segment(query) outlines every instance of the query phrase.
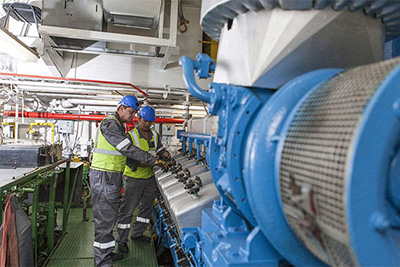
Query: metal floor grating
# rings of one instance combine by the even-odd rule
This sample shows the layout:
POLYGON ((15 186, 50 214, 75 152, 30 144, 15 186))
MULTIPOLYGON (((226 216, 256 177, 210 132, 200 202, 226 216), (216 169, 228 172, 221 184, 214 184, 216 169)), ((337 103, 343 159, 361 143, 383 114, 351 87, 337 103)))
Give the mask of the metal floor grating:
MULTIPOLYGON (((78 208, 70 210, 69 221, 67 228, 67 234, 65 235, 45 266, 50 267, 72 266, 77 267, 95 266, 92 247, 94 236, 94 229, 92 221, 93 217, 91 208, 87 210, 87 216, 90 220, 82 223, 82 209, 78 208)), ((113 264, 117 267, 129 266, 152 267, 158 267, 155 250, 153 243, 144 243, 136 241, 132 241, 129 239, 128 245, 130 249, 129 253, 124 254, 124 259, 113 264)), ((150 236, 150 231, 149 229, 145 231, 145 235, 150 236)), ((114 230, 114 236, 117 237, 116 228, 114 230)))

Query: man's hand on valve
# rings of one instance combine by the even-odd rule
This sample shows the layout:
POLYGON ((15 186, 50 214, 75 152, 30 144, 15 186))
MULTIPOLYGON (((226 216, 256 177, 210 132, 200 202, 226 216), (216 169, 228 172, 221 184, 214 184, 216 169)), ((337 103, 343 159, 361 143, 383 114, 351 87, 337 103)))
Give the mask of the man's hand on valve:
POLYGON ((172 158, 170 154, 167 150, 163 150, 165 151, 160 152, 158 155, 159 158, 165 161, 169 161, 167 162, 171 161, 172 158))
POLYGON ((171 160, 171 156, 169 152, 168 151, 164 151, 162 155, 164 155, 162 156, 168 160, 171 160))
POLYGON ((169 166, 168 163, 162 160, 159 159, 154 163, 153 167, 156 166, 160 167, 164 172, 167 172, 169 170, 169 166))

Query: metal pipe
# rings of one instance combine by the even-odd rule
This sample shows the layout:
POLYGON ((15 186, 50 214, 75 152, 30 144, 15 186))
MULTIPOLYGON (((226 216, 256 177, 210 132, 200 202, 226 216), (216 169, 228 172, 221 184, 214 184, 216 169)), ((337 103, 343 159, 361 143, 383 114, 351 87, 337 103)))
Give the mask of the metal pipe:
POLYGON ((195 80, 194 74, 195 66, 199 64, 198 62, 193 60, 186 56, 182 56, 179 62, 183 69, 184 76, 184 80, 189 92, 196 98, 203 102, 210 103, 211 101, 211 93, 205 91, 201 89, 198 85, 195 80))
POLYGON ((102 84, 119 85, 132 87, 134 89, 144 95, 145 98, 149 97, 146 93, 134 85, 130 83, 119 82, 105 81, 96 80, 82 79, 67 78, 61 77, 42 76, 36 75, 21 74, 9 73, 0 73, 0 75, 4 76, 23 77, 28 78, 43 79, 65 81, 78 82, 95 83, 102 84))
POLYGON ((210 141, 211 137, 211 135, 207 134, 194 133, 182 132, 180 134, 181 136, 186 138, 189 139, 205 141, 210 141))
POLYGON ((187 139, 186 137, 182 137, 182 150, 185 154, 186 150, 186 145, 187 147, 186 143, 187 139))
MULTIPOLYGON (((49 119, 70 120, 93 121, 100 121, 106 117, 106 115, 90 115, 68 114, 50 113, 28 112, 24 112, 24 116, 28 118, 36 118, 49 119)), ((182 119, 168 118, 156 118, 155 124, 156 123, 171 123, 180 124, 184 122, 184 120, 182 119)), ((4 116, 15 116, 17 112, 13 111, 4 111, 4 116)), ((137 121, 137 117, 135 117, 132 122, 136 122, 137 121)), ((19 115, 21 115, 21 112, 19 112, 19 115)))
MULTIPOLYGON (((39 82, 29 81, 17 81, 5 79, 0 79, 0 83, 14 85, 18 85, 26 91, 40 91, 47 92, 50 90, 54 92, 71 92, 76 93, 75 92, 100 93, 97 91, 104 91, 117 90, 121 92, 132 92, 132 89, 116 87, 114 90, 114 88, 98 86, 93 86, 78 84, 60 84, 39 82), (83 89, 86 91, 80 90, 76 89, 83 89)), ((189 94, 186 89, 184 92, 181 88, 174 90, 168 91, 168 95, 184 96, 189 94)), ((149 94, 165 94, 167 91, 160 89, 148 89, 142 88, 149 94)))
POLYGON ((163 38, 164 19, 165 13, 165 0, 161 0, 161 6, 159 22, 158 27, 158 38, 163 38))
POLYGON ((112 106, 115 108, 118 104, 119 101, 117 100, 98 100, 92 99, 94 100, 84 99, 75 99, 71 98, 67 100, 70 103, 74 105, 86 105, 105 106, 112 106))
MULTIPOLYGON (((152 105, 156 110, 156 112, 168 112, 175 111, 186 112, 186 107, 182 106, 176 106, 176 105, 169 107, 168 106, 164 106, 160 107, 156 105, 152 105)), ((204 113, 205 113, 204 108, 202 107, 196 107, 192 106, 190 107, 191 111, 199 112, 204 113)))
POLYGON ((38 80, 37 82, 33 81, 34 80, 28 81, 20 80, 16 81, 7 79, 0 79, 0 83, 4 84, 17 85, 23 87, 27 90, 32 90, 32 88, 44 90, 73 90, 82 89, 86 91, 91 92, 99 93, 99 91, 111 92, 112 91, 130 92, 137 91, 125 86, 118 86, 109 85, 111 86, 92 85, 65 83, 62 84, 57 81, 50 81, 48 80, 43 82, 38 80))
MULTIPOLYGON (((61 93, 81 94, 90 95, 100 94, 107 95, 112 95, 110 94, 106 94, 106 93, 102 91, 90 90, 83 89, 63 88, 50 87, 40 86, 28 87, 24 86, 20 86, 18 87, 23 88, 25 92, 41 92, 48 93, 46 92, 61 93)), ((108 89, 108 91, 114 90, 112 89, 108 89)), ((122 98, 121 95, 120 98, 122 98)))
POLYGON ((52 107, 48 109, 50 111, 58 114, 68 112, 73 113, 77 113, 82 112, 91 114, 91 113, 95 112, 108 113, 112 113, 116 111, 116 109, 117 108, 108 106, 109 107, 101 106, 86 106, 82 108, 74 107, 75 108, 60 107, 54 108, 52 107))
POLYGON ((21 109, 22 113, 22 123, 25 123, 25 119, 23 115, 23 113, 25 110, 25 101, 24 92, 22 88, 21 90, 22 106, 22 111, 21 109))
POLYGON ((172 90, 168 92, 164 90, 158 89, 146 89, 147 93, 162 94, 168 93, 166 94, 171 95, 178 95, 183 96, 188 95, 188 92, 186 91, 172 91, 172 90))
MULTIPOLYGON (((105 95, 87 95, 67 94, 63 93, 65 94, 49 93, 42 92, 38 93, 35 93, 34 96, 43 96, 53 98, 61 99, 65 98, 69 98, 72 96, 77 99, 87 99, 106 100, 116 100, 116 101, 120 100, 121 96, 105 95)), ((33 95, 28 95, 31 97, 33 97, 33 95)))
POLYGON ((18 97, 19 91, 18 87, 16 87, 16 95, 15 110, 16 108, 15 117, 15 133, 14 137, 16 145, 18 143, 19 131, 19 121, 18 119, 20 112, 18 112, 19 110, 19 95, 18 97))
POLYGON ((96 92, 100 90, 103 91, 109 91, 114 89, 120 91, 132 91, 132 89, 130 89, 125 86, 124 85, 125 88, 111 86, 89 85, 82 84, 64 83, 62 84, 57 81, 43 81, 39 80, 37 81, 31 80, 27 81, 21 80, 10 80, 6 78, 2 79, 0 79, 0 83, 5 84, 10 84, 24 86, 24 88, 28 88, 34 87, 43 88, 43 90, 47 90, 50 89, 45 87, 49 87, 55 89, 59 89, 63 88, 70 89, 74 89, 95 90, 95 93, 96 92))
POLYGON ((186 101, 182 104, 184 104, 185 112, 183 115, 183 117, 185 120, 183 124, 183 129, 185 130, 187 126, 188 122, 190 118, 190 102, 189 95, 186 95, 186 101))

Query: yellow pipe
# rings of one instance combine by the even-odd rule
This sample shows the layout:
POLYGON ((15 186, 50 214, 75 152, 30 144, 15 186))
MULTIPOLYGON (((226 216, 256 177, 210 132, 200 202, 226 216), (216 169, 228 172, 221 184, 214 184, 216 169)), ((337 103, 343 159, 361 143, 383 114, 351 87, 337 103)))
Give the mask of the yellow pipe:
POLYGON ((36 123, 32 122, 31 124, 30 122, 30 127, 28 132, 30 133, 34 132, 33 130, 33 126, 51 126, 52 131, 51 134, 51 142, 54 143, 54 139, 55 129, 54 123, 36 123))
POLYGON ((213 62, 217 62, 217 56, 218 52, 219 42, 215 41, 216 40, 211 39, 211 46, 210 57, 215 61, 213 62))

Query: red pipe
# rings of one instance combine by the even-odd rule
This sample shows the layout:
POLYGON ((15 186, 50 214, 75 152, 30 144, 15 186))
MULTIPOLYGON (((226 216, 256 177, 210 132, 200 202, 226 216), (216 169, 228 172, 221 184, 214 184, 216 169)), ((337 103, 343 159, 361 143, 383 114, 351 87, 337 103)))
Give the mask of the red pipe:
POLYGON ((95 80, 83 79, 66 78, 60 77, 43 76, 33 75, 24 74, 6 73, 0 73, 0 75, 9 76, 20 77, 33 78, 44 79, 61 80, 65 81, 84 82, 92 83, 109 84, 116 85, 129 86, 136 90, 142 94, 143 94, 146 99, 148 96, 146 93, 134 85, 130 83, 106 81, 95 80))
MULTIPOLYGON (((87 115, 69 114, 49 113, 28 112, 24 112, 23 116, 27 118, 38 118, 51 119, 72 120, 81 120, 96 121, 100 121, 106 117, 105 115, 87 115)), ((4 116, 14 116, 16 115, 16 111, 4 111, 4 116)), ((22 112, 19 112, 19 117, 22 117, 22 112)))
MULTIPOLYGON (((29 118, 37 118, 50 119, 71 120, 94 121, 100 121, 106 117, 105 115, 90 115, 68 114, 55 113, 33 112, 24 112, 24 117, 29 118)), ((184 119, 166 118, 157 118, 155 122, 156 123, 171 123, 180 124, 184 122, 184 119)), ((16 112, 14 111, 4 111, 4 116, 11 116, 11 117, 15 116, 16 112)), ((22 112, 20 111, 18 116, 22 118, 22 112)), ((135 117, 132 122, 136 122, 137 121, 137 117, 135 117)))
MULTIPOLYGON (((182 124, 184 121, 184 119, 168 118, 156 118, 155 123, 165 123, 178 124, 182 124)), ((134 121, 137 121, 137 117, 136 116, 134 121)))

